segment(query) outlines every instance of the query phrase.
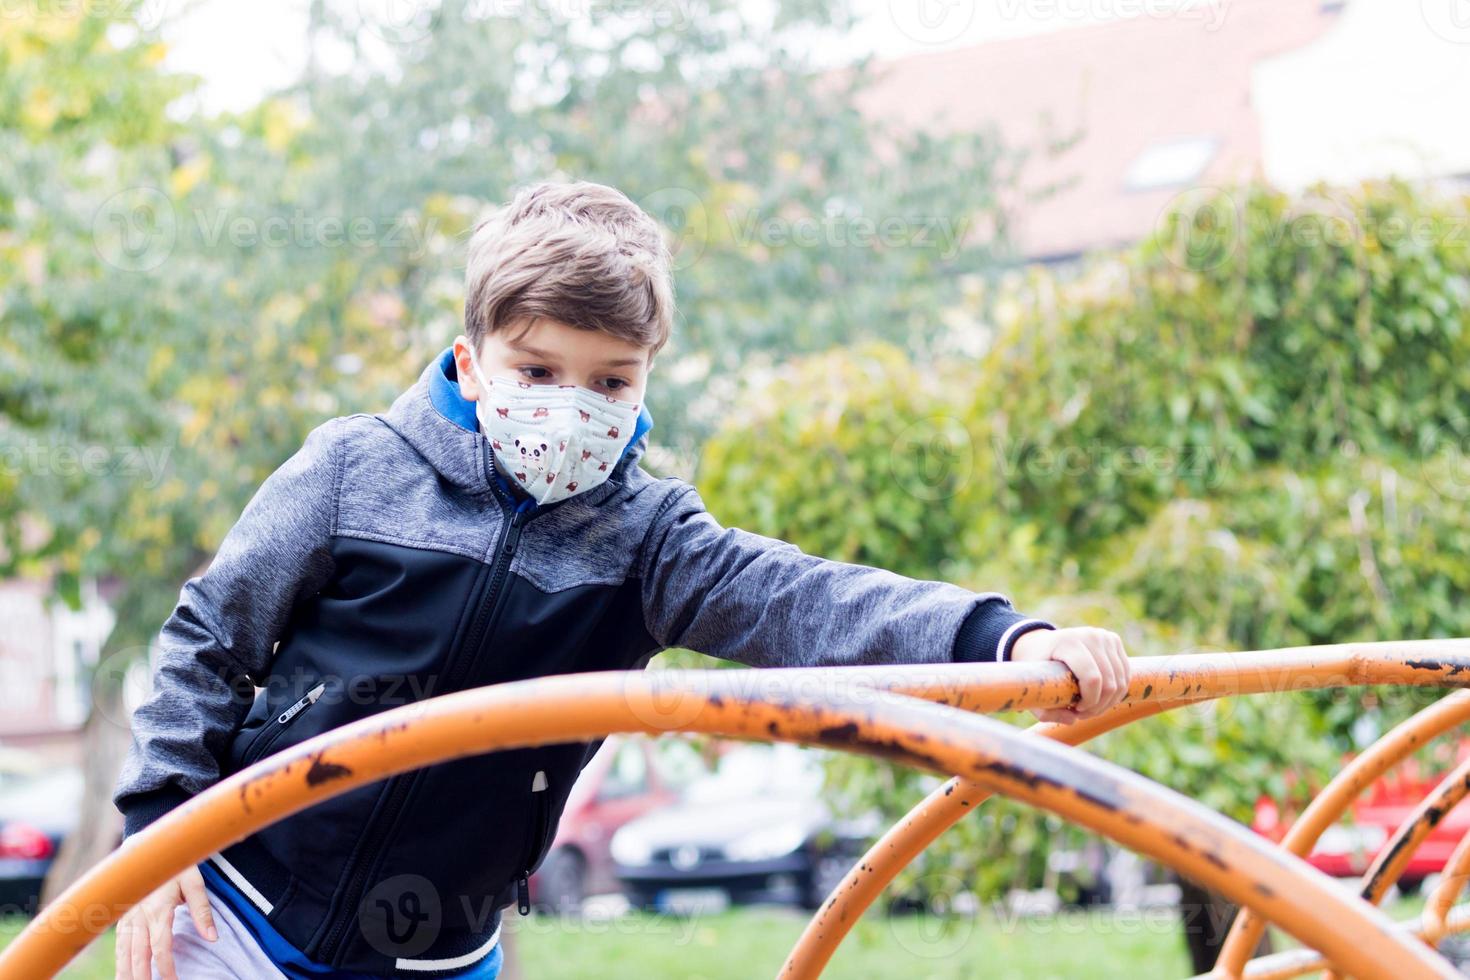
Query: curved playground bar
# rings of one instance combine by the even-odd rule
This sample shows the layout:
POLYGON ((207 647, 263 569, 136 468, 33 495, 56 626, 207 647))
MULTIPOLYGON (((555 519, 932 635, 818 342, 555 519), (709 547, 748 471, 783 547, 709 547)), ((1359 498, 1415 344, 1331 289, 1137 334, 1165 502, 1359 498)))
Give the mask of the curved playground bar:
MULTIPOLYGON (((1373 684, 1457 687, 1470 685, 1470 640, 1314 646, 1289 650, 1136 659, 1128 698, 1108 714, 1073 727, 1038 726, 1045 738, 978 714, 1067 705, 1077 694, 1072 675, 1059 664, 623 672, 557 676, 476 689, 417 702, 323 734, 225 779, 134 836, 49 904, 0 956, 0 978, 49 978, 166 878, 250 833, 324 799, 402 772, 483 752, 631 732, 686 732, 817 745, 879 757, 953 778, 881 839, 824 904, 783 969, 783 976, 817 976, 849 927, 901 868, 957 819, 994 792, 1049 811, 1185 874, 1290 934, 1308 949, 1236 967, 1236 975, 1267 976, 1309 960, 1357 977, 1453 977, 1457 972, 1411 929, 1393 923, 1374 903, 1345 891, 1297 856, 1317 836, 1306 831, 1282 848, 1173 791, 1070 745, 1181 705, 1220 697, 1373 684)), ((1470 694, 1455 693, 1410 720, 1347 768, 1325 791, 1319 834, 1373 777, 1434 735, 1463 722, 1470 694)), ((1364 881, 1371 897, 1380 897, 1402 868, 1396 855, 1411 849, 1426 832, 1428 802, 1364 881)), ((1470 925, 1470 917, 1446 884, 1432 896, 1423 921, 1429 937, 1470 925)), ((1458 770, 1434 794, 1443 809, 1465 795, 1458 770)))

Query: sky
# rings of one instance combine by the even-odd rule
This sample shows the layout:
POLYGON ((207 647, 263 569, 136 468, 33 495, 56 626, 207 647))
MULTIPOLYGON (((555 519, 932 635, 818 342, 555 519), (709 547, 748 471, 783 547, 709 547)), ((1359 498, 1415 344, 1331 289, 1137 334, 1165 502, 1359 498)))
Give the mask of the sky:
MULTIPOLYGON (((295 79, 307 57, 305 34, 307 0, 144 0, 145 15, 162 24, 170 49, 168 65, 203 78, 202 104, 206 111, 239 110, 257 102, 262 95, 295 79)), ((840 43, 828 43, 816 56, 828 64, 871 51, 883 57, 975 44, 988 40, 1069 29, 1120 17, 1157 15, 1174 8, 1184 8, 1205 19, 1215 15, 1229 0, 854 0, 861 17, 858 27, 840 43)), ((630 0, 482 0, 488 9, 583 11, 606 5, 626 5, 630 0)), ((390 21, 413 9, 416 0, 338 0, 390 21)), ((647 0, 646 8, 677 16, 686 0, 647 0)), ((762 7, 771 0, 747 0, 762 7)))
MULTIPOLYGON (((1341 183, 1384 176, 1470 173, 1470 128, 1444 124, 1463 117, 1463 93, 1470 90, 1470 0, 1351 0, 1331 38, 1262 62, 1255 71, 1253 98, 1262 127, 1264 172, 1278 186, 1295 189, 1323 179, 1341 183)), ((834 65, 867 53, 890 57, 1078 28, 1126 17, 1191 16, 1208 29, 1223 25, 1235 0, 853 0, 860 22, 846 37, 812 39, 809 53, 818 65, 834 65)), ((170 67, 203 78, 199 98, 172 107, 177 114, 243 109, 297 78, 306 60, 306 0, 142 0, 145 12, 163 25, 170 67)), ((502 15, 552 10, 563 16, 597 10, 631 10, 630 16, 686 17, 691 0, 470 0, 502 15)), ((406 24, 426 0, 329 0, 383 22, 406 24)), ((740 0, 755 15, 769 12, 779 0, 740 0)), ((332 52, 317 52, 321 66, 332 71, 332 52)))

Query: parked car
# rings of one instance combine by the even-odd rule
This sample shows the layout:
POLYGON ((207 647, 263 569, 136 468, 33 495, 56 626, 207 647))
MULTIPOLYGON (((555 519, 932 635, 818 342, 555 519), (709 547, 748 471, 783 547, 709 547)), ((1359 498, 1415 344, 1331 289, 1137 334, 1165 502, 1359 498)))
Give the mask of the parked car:
POLYGON ((610 841, 616 831, 630 821, 676 801, 683 785, 707 772, 697 750, 687 741, 671 738, 655 741, 644 737, 610 736, 583 770, 571 792, 550 851, 529 882, 532 903, 540 909, 566 912, 577 911, 587 896, 618 891, 610 854, 610 841))
MULTIPOLYGON (((1370 865, 1387 842, 1444 775, 1424 776, 1412 759, 1393 774, 1375 783, 1350 809, 1350 818, 1324 831, 1308 860, 1314 867, 1335 877, 1359 877, 1370 865)), ((1444 818, 1412 856, 1398 884, 1403 890, 1413 892, 1426 877, 1442 872, 1455 846, 1470 830, 1470 807, 1456 807, 1444 818)), ((1291 818, 1276 801, 1263 797, 1255 807, 1253 829, 1272 840, 1280 841, 1289 829, 1291 818)), ((1459 746, 1460 759, 1470 756, 1470 741, 1459 746)))
POLYGON ((617 876, 631 904, 679 912, 737 903, 771 901, 817 908, 853 863, 876 826, 874 819, 839 822, 821 799, 821 753, 784 744, 771 746, 741 745, 727 753, 714 774, 691 784, 678 804, 660 809, 629 823, 614 835, 611 850, 617 876))
POLYGON ((42 883, 63 838, 77 826, 83 792, 84 774, 77 768, 59 768, 21 774, 11 773, 0 786, 0 911, 33 914, 38 907, 42 883))

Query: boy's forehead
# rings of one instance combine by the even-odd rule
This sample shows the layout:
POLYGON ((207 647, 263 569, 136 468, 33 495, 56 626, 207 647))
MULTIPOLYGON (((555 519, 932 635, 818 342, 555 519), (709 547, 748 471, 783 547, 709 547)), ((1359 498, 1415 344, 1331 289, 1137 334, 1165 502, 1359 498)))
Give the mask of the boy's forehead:
POLYGON ((511 324, 504 330, 488 335, 487 341, 498 342, 513 351, 546 358, 576 357, 594 359, 604 363, 628 366, 648 363, 649 348, 605 332, 578 328, 558 321, 542 318, 525 324, 511 324))

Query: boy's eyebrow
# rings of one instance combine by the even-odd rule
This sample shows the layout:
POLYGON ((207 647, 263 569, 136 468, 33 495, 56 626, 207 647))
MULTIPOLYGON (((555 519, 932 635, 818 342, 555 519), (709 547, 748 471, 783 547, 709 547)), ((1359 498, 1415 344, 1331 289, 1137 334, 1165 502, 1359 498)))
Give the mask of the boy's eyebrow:
POLYGON ((530 345, 521 343, 517 341, 511 341, 510 346, 527 354, 547 360, 556 360, 555 355, 549 352, 541 350, 530 345))
MULTIPOLYGON (((558 359, 554 354, 523 343, 512 341, 510 346, 529 355, 551 361, 558 359)), ((615 367, 635 365, 641 363, 642 358, 638 356, 628 356, 630 357, 612 359, 602 362, 604 367, 615 367)))

